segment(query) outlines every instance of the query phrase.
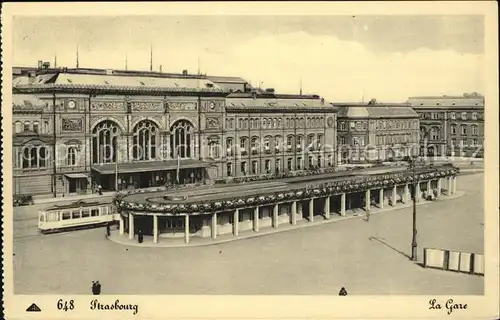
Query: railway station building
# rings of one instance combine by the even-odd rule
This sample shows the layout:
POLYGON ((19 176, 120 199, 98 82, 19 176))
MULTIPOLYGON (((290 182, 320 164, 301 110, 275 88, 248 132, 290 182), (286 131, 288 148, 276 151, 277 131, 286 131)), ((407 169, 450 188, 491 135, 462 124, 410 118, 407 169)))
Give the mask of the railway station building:
POLYGON ((100 185, 104 191, 134 189, 178 184, 189 185, 208 183, 223 179, 246 179, 287 174, 308 170, 335 166, 336 122, 336 109, 327 104, 318 95, 290 95, 276 94, 273 89, 263 90, 253 88, 242 78, 194 75, 186 71, 181 74, 121 70, 51 68, 45 64, 37 68, 13 68, 13 189, 15 194, 59 196, 90 193, 95 186, 100 185))

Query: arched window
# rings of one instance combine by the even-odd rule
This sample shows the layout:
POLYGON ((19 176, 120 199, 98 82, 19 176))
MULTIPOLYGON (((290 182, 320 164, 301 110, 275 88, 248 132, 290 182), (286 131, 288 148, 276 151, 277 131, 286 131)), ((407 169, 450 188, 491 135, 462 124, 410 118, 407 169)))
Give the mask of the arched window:
POLYGON ((145 120, 140 122, 134 127, 133 132, 133 143, 132 147, 133 153, 133 158, 135 161, 148 160, 154 160, 156 156, 159 131, 155 123, 149 120, 145 120))
POLYGON ((243 119, 239 119, 238 122, 238 128, 241 129, 242 129, 243 125, 243 119))
POLYGON ((440 138, 440 129, 437 127, 432 127, 430 132, 431 140, 439 140, 440 138))
POLYGON ((462 135, 466 135, 467 133, 467 126, 465 125, 461 125, 461 133, 462 135))
POLYGON ((240 151, 242 154, 246 154, 247 150, 248 138, 246 137, 241 137, 240 140, 240 151))
POLYGON ((273 139, 269 136, 265 136, 267 137, 264 137, 264 151, 266 152, 270 152, 271 144, 271 140, 273 139))
POLYGON ((244 129, 248 129, 248 118, 245 118, 244 121, 244 129))
POLYGON ((275 136, 275 152, 278 153, 280 152, 282 148, 282 144, 283 142, 282 137, 278 135, 279 136, 275 136))
POLYGON ((29 121, 25 121, 24 123, 24 127, 23 130, 26 131, 30 131, 31 129, 31 123, 29 121))
POLYGON ((457 126, 456 124, 452 124, 451 127, 451 134, 457 134, 457 126))
POLYGON ((209 158, 216 159, 220 158, 219 157, 219 151, 220 147, 218 138, 213 138, 215 139, 209 139, 208 147, 208 154, 209 158))
POLYGON ((252 154, 254 154, 258 153, 258 142, 259 138, 257 137, 252 137, 251 142, 251 148, 252 154))
POLYGON ((120 134, 120 130, 117 124, 112 121, 107 120, 100 123, 93 129, 92 150, 92 161, 94 164, 101 163, 113 163, 117 161, 117 155, 118 147, 117 149, 118 138, 120 134))
POLYGON ((474 135, 478 135, 478 127, 476 125, 472 125, 471 128, 471 134, 474 135))
POLYGON ((170 137, 171 157, 176 159, 178 155, 181 158, 190 158, 192 155, 192 140, 193 128, 190 122, 186 120, 179 120, 172 125, 170 129, 171 135, 170 137))
POLYGON ((269 118, 267 122, 267 128, 272 128, 272 119, 269 118))
POLYGON ((278 118, 277 122, 278 120, 278 128, 281 128, 282 124, 282 119, 280 118, 278 118))
POLYGON ((50 132, 49 126, 49 122, 47 121, 45 121, 44 124, 44 133, 47 134, 50 132))
POLYGON ((323 145, 323 134, 318 134, 317 137, 317 146, 319 150, 323 145))
POLYGON ((287 149, 290 150, 292 149, 293 141, 293 136, 287 136, 287 149))
POLYGON ((16 121, 15 124, 15 133, 19 133, 22 132, 23 128, 23 126, 21 122, 20 121, 16 121))
POLYGON ((34 122, 33 123, 33 132, 35 133, 39 133, 39 123, 40 122, 36 121, 34 122))
POLYGON ((273 118, 273 122, 272 126, 273 128, 277 128, 277 119, 275 118, 273 118))
POLYGON ((299 136, 301 135, 297 136, 296 141, 296 147, 299 151, 300 150, 304 147, 303 146, 304 141, 303 136, 299 136))
POLYGON ((231 155, 232 155, 233 142, 233 138, 226 138, 226 155, 230 156, 231 155))
POLYGON ((308 137, 308 139, 307 144, 308 148, 313 148, 314 146, 314 141, 315 137, 314 134, 310 134, 308 137))
POLYGON ((31 146, 26 146, 22 148, 22 168, 43 168, 47 166, 49 154, 47 148, 43 146, 35 146, 29 145, 31 146))
POLYGON ((77 155, 77 151, 75 147, 72 146, 68 148, 67 155, 66 164, 69 166, 75 166, 76 164, 77 155))

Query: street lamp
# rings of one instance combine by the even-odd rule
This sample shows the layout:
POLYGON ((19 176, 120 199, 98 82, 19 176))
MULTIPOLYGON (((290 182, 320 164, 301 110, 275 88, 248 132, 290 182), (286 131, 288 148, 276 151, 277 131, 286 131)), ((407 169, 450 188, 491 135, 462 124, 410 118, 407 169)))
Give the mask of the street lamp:
MULTIPOLYGON (((417 237, 416 216, 416 212, 417 190, 417 184, 418 182, 416 178, 413 182, 412 186, 413 202, 413 223, 412 227, 413 231, 411 247, 412 247, 411 254, 411 260, 413 261, 417 261, 417 237)), ((409 165, 414 177, 416 176, 416 157, 409 156, 408 161, 409 165)))

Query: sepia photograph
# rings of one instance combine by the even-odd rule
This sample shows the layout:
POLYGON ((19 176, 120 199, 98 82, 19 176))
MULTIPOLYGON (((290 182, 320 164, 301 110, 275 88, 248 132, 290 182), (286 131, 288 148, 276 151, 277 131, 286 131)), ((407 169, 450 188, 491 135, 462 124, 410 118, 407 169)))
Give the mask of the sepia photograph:
MULTIPOLYGON (((9 265, 11 302, 18 296, 43 296, 46 302, 32 298, 15 310, 16 314, 44 316, 44 311, 59 312, 58 319, 79 314, 79 307, 89 317, 167 317, 159 309, 146 315, 146 308, 133 295, 155 296, 159 307, 162 296, 207 296, 219 299, 222 311, 225 297, 248 298, 294 296, 295 305, 319 295, 335 299, 422 296, 419 308, 430 317, 470 316, 484 308, 467 297, 482 299, 498 290, 498 113, 497 68, 487 62, 499 55, 488 50, 488 22, 485 8, 495 8, 482 3, 482 11, 460 10, 446 14, 444 8, 453 9, 452 3, 422 14, 358 10, 292 11, 247 11, 241 2, 238 13, 154 10, 138 14, 132 11, 100 12, 88 4, 81 12, 66 3, 61 14, 44 11, 9 13, 7 31, 3 12, 3 56, 9 55, 9 65, 4 64, 2 96, 3 197, 4 265, 9 265)), ((488 317, 498 317, 498 307, 488 304, 488 317)), ((252 308, 250 304, 239 302, 240 308, 252 308)))

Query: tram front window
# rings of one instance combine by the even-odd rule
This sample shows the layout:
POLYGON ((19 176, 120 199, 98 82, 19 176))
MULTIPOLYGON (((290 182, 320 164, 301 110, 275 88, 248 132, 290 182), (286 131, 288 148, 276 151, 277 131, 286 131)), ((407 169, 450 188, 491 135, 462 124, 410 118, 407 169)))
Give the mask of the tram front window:
POLYGON ((62 215, 62 219, 65 220, 71 219, 71 215, 70 212, 63 212, 62 215))
POLYGON ((90 216, 90 212, 89 209, 83 209, 82 212, 82 216, 80 217, 85 218, 90 216))
POLYGON ((72 217, 73 219, 77 219, 80 218, 80 210, 76 211, 73 211, 72 213, 72 217))
POLYGON ((99 209, 92 209, 91 211, 91 215, 92 217, 97 216, 99 216, 99 209))

